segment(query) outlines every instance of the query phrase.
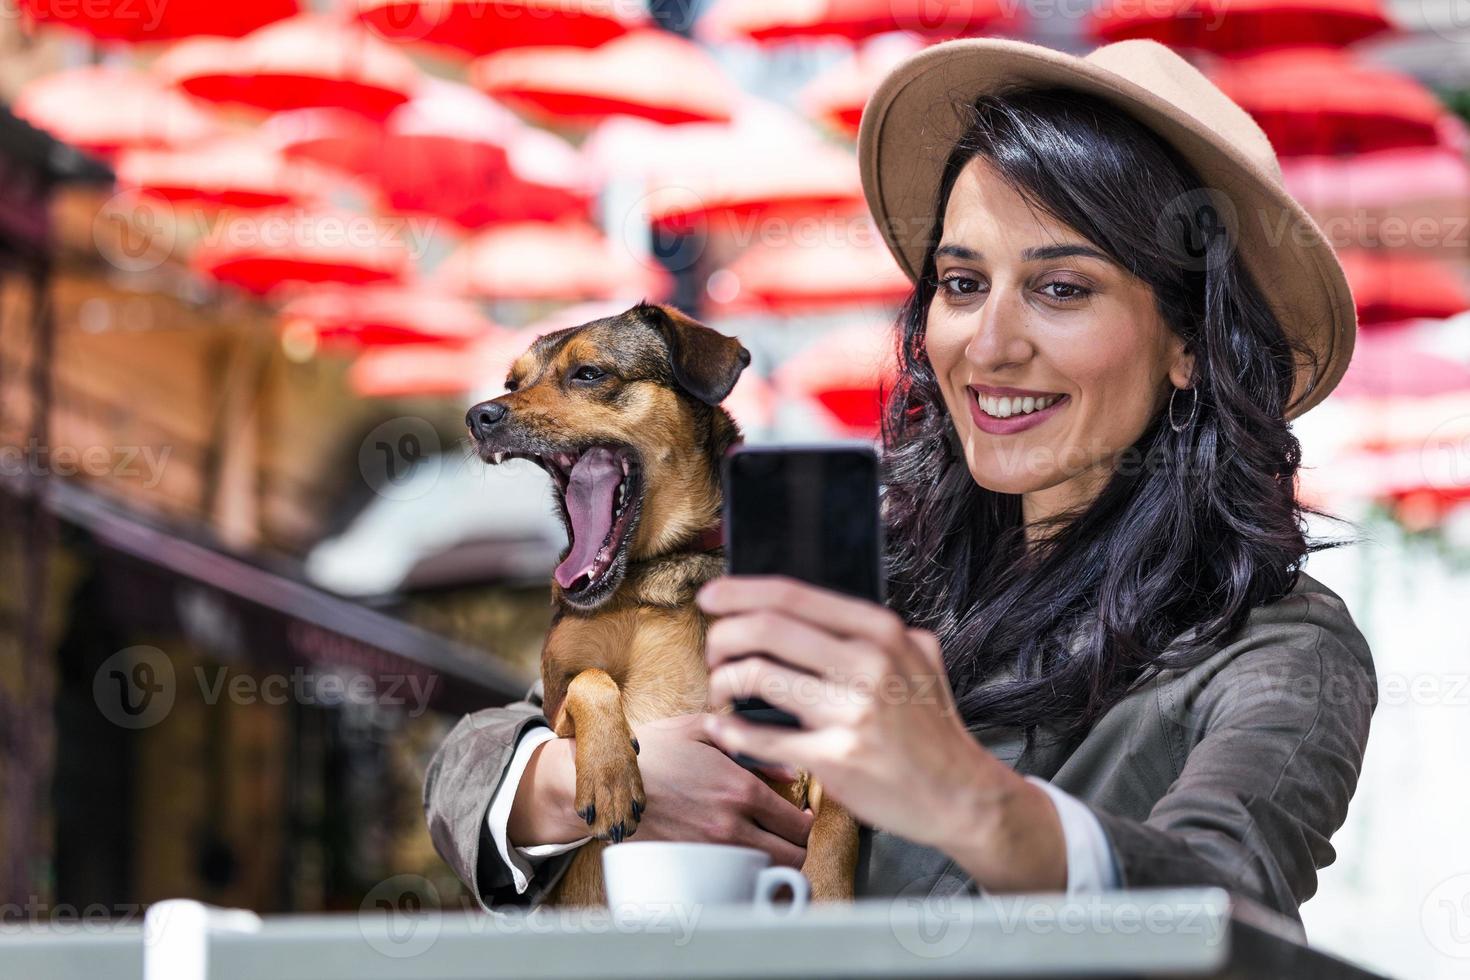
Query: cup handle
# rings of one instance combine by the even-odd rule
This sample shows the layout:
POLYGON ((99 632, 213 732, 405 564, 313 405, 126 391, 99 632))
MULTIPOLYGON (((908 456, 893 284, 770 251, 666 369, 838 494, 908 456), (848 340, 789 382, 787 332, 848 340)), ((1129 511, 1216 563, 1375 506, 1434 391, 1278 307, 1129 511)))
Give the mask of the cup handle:
POLYGON ((775 892, 784 884, 791 887, 793 898, 784 915, 794 915, 802 911, 808 904, 810 892, 809 882, 799 870, 784 866, 767 867, 759 872, 756 883, 755 907, 763 911, 774 911, 776 907, 772 901, 775 892))

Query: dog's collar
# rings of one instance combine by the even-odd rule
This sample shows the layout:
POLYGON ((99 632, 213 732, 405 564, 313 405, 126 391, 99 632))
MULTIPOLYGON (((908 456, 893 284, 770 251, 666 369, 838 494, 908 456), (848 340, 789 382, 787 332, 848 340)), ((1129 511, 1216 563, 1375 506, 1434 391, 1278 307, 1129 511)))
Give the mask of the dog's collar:
POLYGON ((696 539, 694 545, 694 550, 701 551, 711 551, 718 550, 723 547, 723 536, 722 523, 718 523, 703 530, 696 539))

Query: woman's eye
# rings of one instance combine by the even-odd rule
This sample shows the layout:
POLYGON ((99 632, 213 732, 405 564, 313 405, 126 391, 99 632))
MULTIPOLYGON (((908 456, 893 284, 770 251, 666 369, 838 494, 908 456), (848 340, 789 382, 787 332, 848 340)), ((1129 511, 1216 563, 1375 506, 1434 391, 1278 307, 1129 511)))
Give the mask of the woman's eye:
POLYGON ((1091 295, 1092 289, 1073 283, 1059 280, 1048 283, 1043 286, 1043 290, 1060 286, 1061 292, 1055 292, 1050 294, 1052 298, 1064 301, 1076 301, 1091 295))
POLYGON ((600 379, 605 376, 605 372, 598 368, 590 365, 585 365, 580 367, 574 372, 573 377, 576 380, 589 381, 595 381, 600 379))
POLYGON ((942 290, 951 295, 972 295, 978 292, 982 285, 980 281, 972 277, 960 274, 951 274, 943 277, 939 280, 939 285, 942 290))

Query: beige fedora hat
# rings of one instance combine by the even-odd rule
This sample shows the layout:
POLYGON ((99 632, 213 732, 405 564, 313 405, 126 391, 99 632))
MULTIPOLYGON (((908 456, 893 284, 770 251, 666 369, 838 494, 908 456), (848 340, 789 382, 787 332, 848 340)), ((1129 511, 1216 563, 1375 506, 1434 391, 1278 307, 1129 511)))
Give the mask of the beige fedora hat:
POLYGON ((1318 225, 1284 187, 1279 163, 1267 137, 1251 117, 1193 66, 1164 45, 1148 40, 1128 40, 1105 45, 1081 57, 1026 42, 996 38, 966 38, 930 45, 893 68, 870 98, 861 119, 857 145, 866 202, 888 246, 912 281, 919 278, 945 159, 961 133, 963 117, 953 106, 1003 87, 1068 87, 1105 97, 1149 127, 1191 163, 1204 182, 1199 201, 1214 208, 1287 333, 1317 354, 1316 376, 1305 361, 1299 365, 1288 417, 1295 417, 1321 401, 1340 380, 1350 360, 1356 333, 1356 310, 1342 267, 1318 225))

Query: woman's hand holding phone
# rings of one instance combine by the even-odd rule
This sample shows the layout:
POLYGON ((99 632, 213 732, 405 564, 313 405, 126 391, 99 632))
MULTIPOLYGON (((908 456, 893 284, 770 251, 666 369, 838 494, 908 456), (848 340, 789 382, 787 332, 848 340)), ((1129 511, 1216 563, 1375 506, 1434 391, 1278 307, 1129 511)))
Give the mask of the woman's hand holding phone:
MULTIPOLYGON (((770 855, 774 863, 800 868, 805 856, 805 846, 812 822, 812 813, 797 808, 711 743, 703 727, 703 714, 691 714, 644 723, 633 730, 640 743, 639 764, 648 804, 633 839, 708 842, 754 847, 770 855)), ((574 739, 556 739, 538 746, 519 785, 508 830, 511 843, 521 846, 572 842, 586 835, 586 825, 573 813, 575 792, 574 739)))
POLYGON ((744 697, 758 697, 797 716, 801 729, 756 725, 729 715, 703 715, 706 731, 719 748, 806 769, 862 822, 947 852, 989 889, 1066 887, 1066 859, 1059 819, 1046 793, 1006 766, 971 736, 957 712, 937 638, 929 631, 910 628, 889 608, 783 576, 726 575, 708 582, 697 595, 699 605, 713 620, 705 637, 713 706, 722 706, 744 697))

